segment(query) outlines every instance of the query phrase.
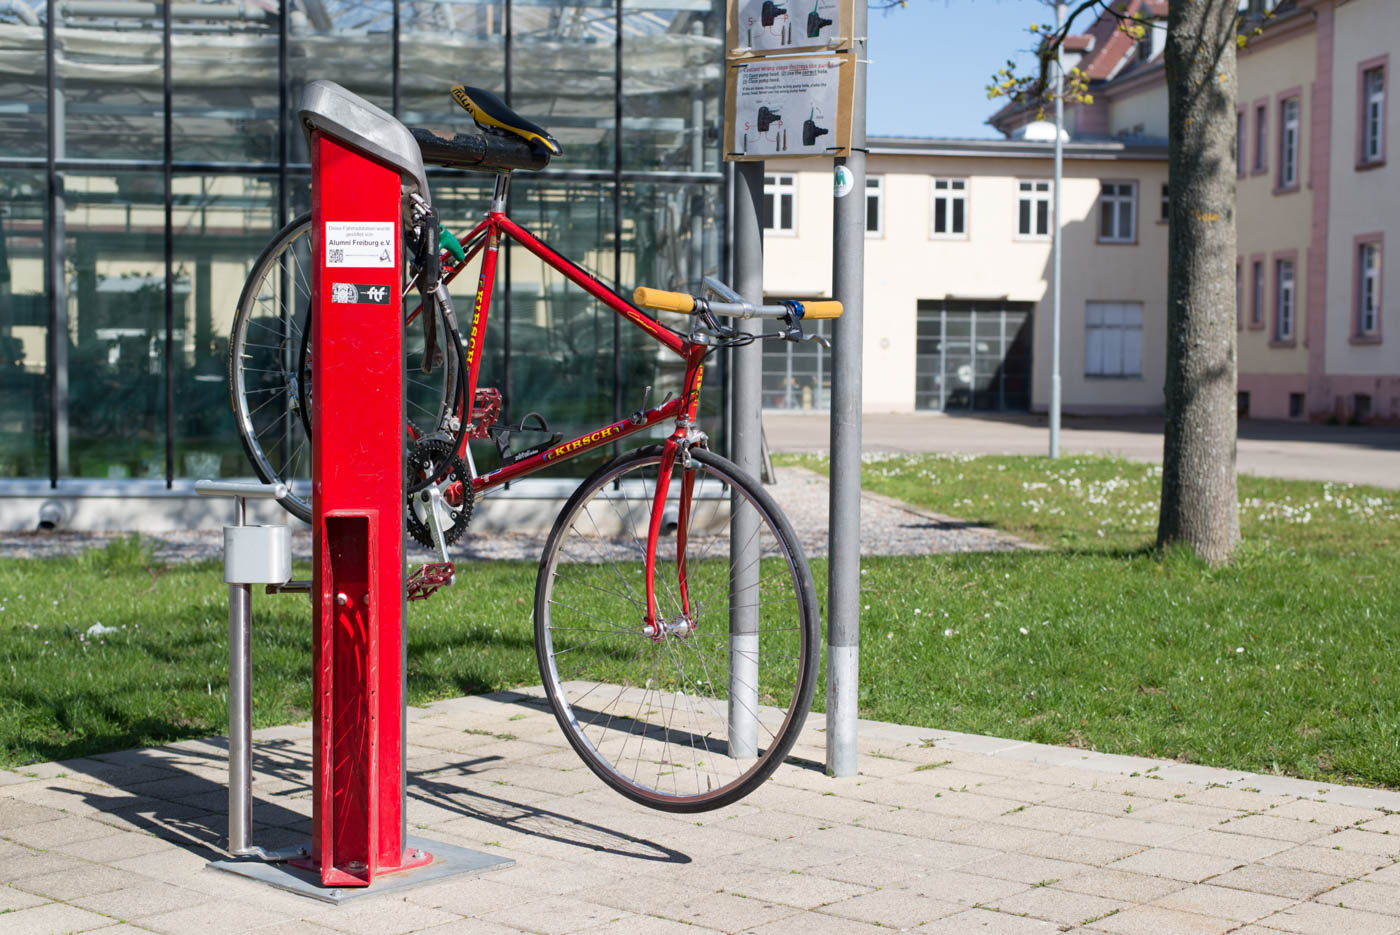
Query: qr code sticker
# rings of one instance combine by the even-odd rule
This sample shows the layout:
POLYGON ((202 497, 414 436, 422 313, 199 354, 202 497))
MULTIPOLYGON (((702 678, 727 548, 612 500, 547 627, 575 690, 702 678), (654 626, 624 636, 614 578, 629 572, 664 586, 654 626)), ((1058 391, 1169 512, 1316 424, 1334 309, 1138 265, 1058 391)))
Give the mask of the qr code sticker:
POLYGON ((338 264, 344 262, 344 251, 340 248, 331 248, 329 251, 329 257, 328 262, 331 264, 338 264))

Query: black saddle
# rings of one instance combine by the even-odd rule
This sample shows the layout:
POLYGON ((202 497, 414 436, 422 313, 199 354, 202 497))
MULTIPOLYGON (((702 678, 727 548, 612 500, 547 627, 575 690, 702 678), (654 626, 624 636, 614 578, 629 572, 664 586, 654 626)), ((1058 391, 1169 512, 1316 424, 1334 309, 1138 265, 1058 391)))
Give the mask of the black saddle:
POLYGON ((451 88, 453 99, 471 115, 479 127, 490 132, 501 132, 515 135, 535 145, 541 146, 552 156, 560 155, 562 150, 559 144, 545 129, 515 113, 496 95, 484 89, 463 85, 456 85, 451 88))

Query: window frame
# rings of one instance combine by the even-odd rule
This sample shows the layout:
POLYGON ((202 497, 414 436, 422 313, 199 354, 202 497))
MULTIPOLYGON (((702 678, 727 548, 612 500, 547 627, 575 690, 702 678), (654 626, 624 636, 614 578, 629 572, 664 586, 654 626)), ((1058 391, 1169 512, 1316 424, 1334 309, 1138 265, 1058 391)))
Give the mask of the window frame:
POLYGON ((969 239, 970 225, 970 179, 966 177, 946 176, 930 176, 930 193, 929 238, 935 240, 949 240, 964 241, 969 239), (948 208, 946 218, 951 229, 953 217, 952 205, 955 200, 961 200, 963 204, 963 232, 946 231, 941 233, 936 231, 937 203, 941 196, 948 201, 948 208), (949 187, 942 189, 937 188, 940 182, 947 183, 949 187), (961 183, 962 189, 953 189, 953 183, 961 183))
POLYGON ((1016 216, 1013 239, 1018 241, 1045 242, 1052 239, 1053 229, 1052 207, 1053 203, 1053 180, 1046 178, 1018 178, 1016 180, 1016 216), (1031 233, 1020 233, 1020 209, 1023 201, 1029 201, 1032 210, 1029 216, 1031 233), (1036 206, 1043 200, 1046 206, 1046 221, 1044 233, 1035 233, 1037 215, 1036 206), (1028 192, 1021 187, 1025 185, 1031 185, 1032 189, 1028 192), (1046 186, 1043 192, 1034 186, 1046 186))
POLYGON ((865 237, 873 239, 883 238, 885 214, 884 210, 885 200, 884 174, 866 175, 865 186, 865 237), (872 230, 869 225, 870 215, 870 200, 873 196, 876 201, 876 227, 872 230))
POLYGON ((1356 169, 1362 171, 1378 168, 1386 164, 1388 79, 1390 75, 1388 64, 1389 55, 1385 54, 1360 62, 1357 67, 1357 130, 1356 169), (1370 122, 1370 99, 1367 76, 1379 70, 1381 76, 1380 98, 1377 118, 1379 151, 1374 157, 1368 156, 1368 145, 1370 122))
POLYGON ((1296 347, 1298 323, 1299 271, 1296 250, 1274 252, 1272 259, 1274 287, 1273 291, 1271 339, 1270 347, 1296 347), (1288 301, 1288 334, 1283 332, 1285 294, 1288 301), (1283 268, 1284 263, 1288 264, 1289 275, 1287 289, 1284 285, 1283 268))
MULTIPOLYGON (((1085 380, 1142 380, 1144 342, 1142 338, 1145 328, 1145 304, 1137 300, 1116 301, 1100 300, 1086 300, 1084 318, 1084 348, 1083 371, 1085 380), (1115 327, 1120 331, 1136 330, 1139 334, 1136 372, 1109 373, 1105 372, 1090 372, 1089 367, 1089 337, 1091 328, 1109 329, 1115 327), (1095 305, 1104 306, 1136 306, 1138 313, 1137 327, 1131 329, 1126 326, 1091 325, 1089 313, 1090 307, 1095 305)), ((1120 366, 1125 364, 1120 353, 1120 366)))
POLYGON ((798 173, 776 173, 765 173, 763 191, 763 197, 773 196, 772 226, 761 227, 763 236, 774 235, 788 237, 797 237, 798 211, 796 193, 798 173), (791 198, 791 226, 786 228, 777 226, 781 216, 781 199, 785 194, 791 198), (774 180, 771 184, 769 178, 774 180))
POLYGON ((1384 233, 1378 231, 1355 236, 1353 243, 1353 314, 1351 344, 1380 344, 1382 338, 1384 251, 1384 233), (1377 260, 1374 271, 1374 321, 1371 328, 1365 328, 1362 304, 1366 271, 1363 265, 1363 249, 1375 249, 1377 260))
POLYGON ((1161 190, 1159 208, 1158 224, 1168 224, 1170 220, 1170 195, 1168 182, 1162 182, 1160 185, 1161 190))
POLYGON ((1136 180, 1116 179, 1101 179, 1100 184, 1100 194, 1096 204, 1096 214, 1097 242, 1101 244, 1114 245, 1135 245, 1137 241, 1139 184, 1136 180), (1109 198, 1114 206, 1111 216, 1114 220, 1115 236, 1110 237, 1105 235, 1103 224, 1104 218, 1103 211, 1105 203, 1109 198), (1117 228, 1120 218, 1118 207, 1126 201, 1129 207, 1129 231, 1126 237, 1117 228), (1123 192, 1117 191, 1110 196, 1106 191, 1107 186, 1128 186, 1126 197, 1123 192))
POLYGON ((1247 143, 1248 122, 1245 109, 1237 106, 1236 115, 1236 138, 1235 145, 1236 167, 1236 178, 1244 178, 1248 173, 1248 157, 1249 153, 1247 143))
POLYGON ((1244 324, 1244 300, 1243 296, 1245 261, 1244 256, 1237 256, 1235 274, 1235 298, 1236 326, 1237 332, 1243 330, 1244 324))
POLYGON ((1253 102, 1254 116, 1254 144, 1251 165, 1250 174, 1254 176, 1263 175, 1269 171, 1268 121, 1269 109, 1269 101, 1267 97, 1257 99, 1253 102))
POLYGON ((1296 87, 1280 92, 1277 96, 1278 128, 1278 161, 1276 171, 1274 193, 1279 194, 1300 191, 1302 178, 1302 144, 1303 132, 1302 109, 1302 88, 1296 87), (1296 109, 1291 125, 1285 113, 1291 103, 1296 109), (1285 179, 1285 170, 1290 164, 1290 156, 1293 173, 1292 180, 1285 179), (1289 136, 1290 130, 1293 136, 1290 147, 1289 136))
POLYGON ((1262 253, 1250 255, 1250 266, 1250 304, 1248 326, 1250 330, 1263 330, 1266 321, 1265 308, 1268 297, 1268 281, 1267 256, 1262 253))

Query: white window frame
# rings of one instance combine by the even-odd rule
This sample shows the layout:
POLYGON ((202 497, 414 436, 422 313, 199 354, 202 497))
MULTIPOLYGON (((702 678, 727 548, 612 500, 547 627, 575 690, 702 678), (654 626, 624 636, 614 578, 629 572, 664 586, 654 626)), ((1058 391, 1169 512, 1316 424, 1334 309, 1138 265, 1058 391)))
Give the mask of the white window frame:
POLYGON ((1358 259, 1358 273, 1357 328, 1359 337, 1374 337, 1379 331, 1382 262, 1381 243, 1377 241, 1364 241, 1359 244, 1358 259))
POLYGON ((765 176, 763 193, 766 200, 770 196, 773 200, 773 208, 769 219, 770 224, 763 228, 764 235, 796 236, 797 217, 796 182, 796 173, 779 173, 765 176), (780 227, 782 215, 781 206, 783 197, 790 199, 790 227, 780 227))
POLYGON ((1290 342, 1294 340, 1296 327, 1296 261, 1290 258, 1277 258, 1275 262, 1276 292, 1275 301, 1275 340, 1279 342, 1290 342))
POLYGON ((866 237, 873 238, 879 238, 883 236, 884 230, 884 177, 876 175, 866 177, 865 213, 866 237), (872 197, 875 201, 875 216, 876 226, 872 229, 869 224, 870 218, 870 205, 872 197))
POLYGON ((1292 189, 1299 187, 1300 135, 1301 123, 1300 119, 1301 109, 1300 97, 1284 98, 1280 103, 1280 157, 1278 183, 1279 189, 1292 189))
POLYGON ((1052 181, 1047 179, 1017 179, 1017 212, 1015 224, 1015 240, 1042 241, 1050 239, 1052 223, 1050 218, 1052 194, 1052 181), (1020 219, 1022 206, 1029 204, 1028 220, 1031 231, 1027 234, 1021 231, 1020 219), (1044 229, 1037 232, 1037 219, 1044 219, 1044 229), (1043 216, 1039 209, 1043 204, 1044 208, 1043 216))
POLYGON ((1139 302, 1105 302, 1092 301, 1086 302, 1084 376, 1093 379, 1142 379, 1143 304, 1139 302))
POLYGON ((1364 71, 1362 75, 1363 92, 1362 117, 1361 164, 1379 163, 1384 157, 1385 131, 1385 105, 1386 65, 1378 65, 1364 71))
POLYGON ((930 239, 949 240, 968 240, 969 219, 968 178, 936 177, 931 180, 930 223, 930 239), (946 203, 944 216, 948 230, 939 233, 936 229, 939 201, 946 203), (962 205, 962 231, 952 230, 955 215, 954 206, 959 201, 962 205))
POLYGON ((1098 242, 1103 243, 1128 244, 1136 243, 1138 185, 1136 181, 1114 181, 1106 180, 1101 182, 1101 189, 1097 207, 1098 242), (1105 207, 1112 207, 1108 215, 1111 230, 1105 230, 1105 207), (1122 229, 1124 225, 1122 209, 1126 206, 1127 212, 1126 232, 1122 229))

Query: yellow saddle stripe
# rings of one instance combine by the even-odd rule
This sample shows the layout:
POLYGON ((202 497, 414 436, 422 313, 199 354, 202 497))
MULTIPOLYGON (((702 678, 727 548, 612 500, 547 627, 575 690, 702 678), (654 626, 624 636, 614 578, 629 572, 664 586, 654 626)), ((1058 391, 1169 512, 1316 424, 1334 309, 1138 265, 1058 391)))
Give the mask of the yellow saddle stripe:
POLYGON ((464 86, 459 85, 451 87, 451 93, 455 101, 467 111, 478 124, 504 130, 530 140, 539 142, 552 153, 558 154, 559 148, 552 140, 536 132, 504 123, 491 115, 473 101, 466 91, 464 86))

